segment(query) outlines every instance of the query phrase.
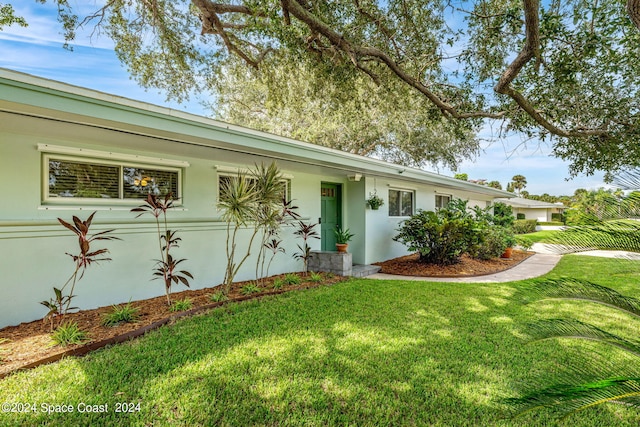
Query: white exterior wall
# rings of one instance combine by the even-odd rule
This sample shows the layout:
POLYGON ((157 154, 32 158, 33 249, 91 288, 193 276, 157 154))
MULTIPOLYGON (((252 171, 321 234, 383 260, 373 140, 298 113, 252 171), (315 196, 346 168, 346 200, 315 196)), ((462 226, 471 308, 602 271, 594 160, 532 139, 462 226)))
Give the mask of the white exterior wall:
POLYGON ((449 195, 453 198, 468 200, 468 207, 479 206, 484 208, 494 200, 489 196, 483 197, 475 193, 423 184, 409 183, 398 180, 392 180, 380 178, 367 177, 363 202, 374 190, 386 203, 377 210, 365 209, 366 241, 365 254, 363 263, 368 264, 375 262, 391 259, 409 254, 406 246, 393 240, 399 226, 408 217, 397 217, 389 216, 388 206, 388 195, 389 189, 398 189, 414 191, 415 196, 414 205, 414 213, 419 209, 430 211, 435 209, 435 195, 449 195))
POLYGON ((541 222, 547 222, 551 221, 551 216, 550 209, 544 208, 513 208, 515 217, 518 213, 522 213, 525 215, 525 219, 535 219, 541 222))
MULTIPOLYGON (((73 305, 85 309, 163 295, 165 286, 161 280, 151 281, 154 259, 159 258, 155 223, 150 215, 137 218, 129 210, 142 202, 131 205, 114 204, 98 206, 41 205, 43 166, 38 144, 44 144, 167 158, 190 162, 183 172, 183 205, 168 212, 170 229, 179 231, 182 242, 172 253, 177 258, 188 258, 181 266, 194 275, 191 290, 219 285, 223 279, 226 262, 225 248, 226 226, 216 208, 218 174, 216 165, 246 168, 262 161, 268 164, 272 160, 207 148, 188 146, 142 137, 31 118, 12 116, 0 113, 0 120, 6 128, 0 134, 0 168, 1 190, 4 195, 0 215, 0 269, 9 296, 0 300, 0 327, 41 318, 48 310, 38 303, 53 297, 53 287, 61 287, 73 272, 75 263, 66 253, 78 253, 77 237, 58 223, 57 218, 70 222, 74 214, 83 220, 96 210, 91 232, 115 229, 113 235, 123 240, 94 242, 91 249, 108 248, 112 260, 89 266, 84 277, 75 287, 73 305)), ((283 172, 292 175, 291 194, 304 220, 316 221, 320 211, 320 182, 327 180, 339 182, 347 177, 304 173, 302 167, 284 162, 277 162, 283 172)), ((302 262, 292 258, 300 241, 293 236, 293 226, 286 226, 282 234, 286 254, 278 254, 271 265, 270 274, 302 270, 302 262)), ((246 261, 235 280, 254 279, 255 257, 246 261)), ((248 240, 250 230, 243 230, 239 240, 238 253, 246 248, 241 242, 248 240)), ((320 240, 310 240, 313 249, 320 249, 320 240)), ((173 291, 188 289, 182 285, 174 285, 173 291)))

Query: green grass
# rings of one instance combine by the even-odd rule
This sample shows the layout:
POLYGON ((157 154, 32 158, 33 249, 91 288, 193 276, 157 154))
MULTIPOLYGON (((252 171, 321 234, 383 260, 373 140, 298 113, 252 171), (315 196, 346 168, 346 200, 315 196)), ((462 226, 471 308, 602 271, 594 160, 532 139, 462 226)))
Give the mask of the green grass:
POLYGON ((525 237, 533 243, 550 243, 553 236, 560 232, 556 230, 542 230, 533 233, 529 233, 520 235, 520 236, 525 237))
MULTIPOLYGON (((505 409, 500 400, 549 381, 556 372, 571 364, 584 364, 592 360, 587 355, 599 351, 611 362, 629 364, 620 351, 595 343, 572 340, 552 340, 526 344, 523 324, 542 318, 578 313, 580 317, 620 333, 637 333, 637 320, 621 319, 616 311, 583 302, 576 311, 576 302, 544 301, 523 304, 530 281, 501 284, 438 283, 357 279, 334 285, 226 306, 154 331, 135 341, 98 351, 84 358, 74 358, 13 375, 1 381, 0 401, 77 405, 82 404, 108 404, 109 413, 99 414, 0 413, 0 425, 272 425, 321 426, 330 425, 529 426, 556 425, 579 426, 638 426, 639 411, 618 405, 599 406, 571 416, 562 424, 546 412, 529 413, 516 420, 505 419, 505 409), (115 413, 117 402, 140 403, 140 412, 115 413)), ((640 298, 640 275, 637 262, 566 255, 550 276, 568 275, 601 283, 640 298)))

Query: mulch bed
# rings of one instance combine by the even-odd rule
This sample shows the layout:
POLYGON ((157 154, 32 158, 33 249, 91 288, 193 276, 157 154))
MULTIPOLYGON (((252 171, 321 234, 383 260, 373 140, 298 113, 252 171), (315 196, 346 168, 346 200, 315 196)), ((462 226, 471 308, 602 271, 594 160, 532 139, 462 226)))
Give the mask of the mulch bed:
POLYGON ((420 263, 418 254, 413 254, 374 264, 382 267, 381 273, 411 276, 428 277, 466 277, 487 275, 506 270, 513 267, 533 255, 533 253, 514 250, 511 257, 507 259, 503 258, 497 258, 484 261, 471 258, 467 255, 462 256, 460 262, 452 265, 442 266, 431 264, 420 263))
MULTIPOLYGON (((272 286, 274 280, 285 275, 273 276, 265 280, 261 292, 248 295, 242 294, 242 287, 253 282, 235 282, 230 290, 228 302, 215 303, 210 300, 210 295, 217 291, 216 287, 172 293, 172 300, 177 301, 187 298, 191 300, 193 308, 185 312, 173 313, 169 311, 165 296, 132 302, 133 306, 139 309, 136 323, 126 323, 115 326, 102 326, 103 315, 112 311, 112 307, 108 306, 90 310, 85 310, 65 315, 63 320, 76 322, 80 328, 88 333, 90 339, 83 344, 64 347, 51 345, 50 323, 40 320, 0 329, 0 340, 7 339, 0 347, 0 379, 16 370, 34 367, 44 363, 49 363, 69 355, 82 355, 107 345, 125 341, 183 317, 206 311, 230 302, 239 301, 292 291, 333 284, 346 280, 344 277, 324 274, 321 282, 311 282, 308 277, 301 275, 302 281, 297 285, 287 285, 276 291, 272 286)), ((485 275, 505 270, 518 264, 533 254, 514 250, 511 259, 497 259, 481 261, 464 256, 459 263, 448 266, 439 266, 420 263, 416 254, 394 259, 376 264, 382 266, 381 273, 427 277, 452 277, 485 275)))

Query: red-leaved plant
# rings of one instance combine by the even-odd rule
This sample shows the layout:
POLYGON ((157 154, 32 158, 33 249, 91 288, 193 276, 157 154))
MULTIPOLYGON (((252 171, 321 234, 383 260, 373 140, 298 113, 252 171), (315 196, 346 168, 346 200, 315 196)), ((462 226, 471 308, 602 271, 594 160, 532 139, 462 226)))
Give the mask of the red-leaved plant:
POLYGON ((161 259, 157 260, 156 267, 153 273, 153 279, 160 279, 164 282, 167 301, 168 305, 171 305, 170 293, 172 284, 181 283, 190 288, 189 279, 193 279, 192 274, 185 270, 178 270, 177 266, 187 259, 175 260, 170 253, 170 248, 179 247, 180 238, 176 236, 177 231, 172 231, 168 229, 167 216, 167 211, 173 207, 173 198, 172 193, 168 193, 163 199, 159 198, 153 194, 149 194, 144 204, 131 210, 131 212, 138 212, 137 218, 144 214, 151 214, 156 221, 159 247, 160 251, 161 259), (161 226, 160 219, 161 215, 163 218, 163 227, 161 226))
POLYGON ((304 269, 304 274, 306 275, 308 271, 308 262, 311 256, 311 248, 308 243, 309 238, 319 239, 320 238, 315 228, 319 223, 305 223, 302 221, 298 221, 298 228, 294 232, 295 235, 301 237, 303 240, 303 246, 297 245, 300 250, 301 251, 293 255, 295 259, 300 259, 303 261, 304 269))
POLYGON ((107 230, 90 235, 89 233, 92 221, 96 212, 94 212, 84 221, 80 220, 77 216, 73 216, 73 223, 66 222, 60 218, 57 219, 63 226, 70 230, 78 236, 79 253, 75 254, 65 253, 71 257, 75 263, 75 269, 73 273, 61 288, 54 287, 55 298, 40 303, 49 309, 49 311, 44 319, 51 319, 51 328, 53 329, 54 318, 58 317, 62 318, 69 310, 77 309, 77 307, 70 307, 71 301, 75 295, 73 294, 76 284, 84 275, 86 268, 93 263, 101 261, 108 261, 112 258, 100 257, 108 252, 108 249, 91 250, 91 243, 98 240, 120 240, 118 237, 107 235, 114 231, 113 229, 107 230), (65 289, 70 284, 70 292, 66 295, 63 293, 65 289))

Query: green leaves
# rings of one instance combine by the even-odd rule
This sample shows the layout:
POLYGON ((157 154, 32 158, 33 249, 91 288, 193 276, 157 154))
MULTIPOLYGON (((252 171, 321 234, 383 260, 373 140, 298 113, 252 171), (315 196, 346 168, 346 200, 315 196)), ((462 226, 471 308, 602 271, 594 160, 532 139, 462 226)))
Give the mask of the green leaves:
MULTIPOLYGON (((634 374, 625 375, 621 372, 619 376, 593 380, 588 378, 582 367, 576 366, 570 368, 571 377, 560 376, 558 383, 507 401, 515 410, 518 416, 525 412, 543 407, 556 408, 565 416, 580 410, 605 403, 615 401, 637 406, 640 402, 640 378, 634 374)), ((583 280, 561 278, 553 279, 535 280, 530 290, 536 298, 550 299, 581 300, 603 305, 620 310, 640 319, 640 300, 625 296, 612 289, 583 280)), ((533 340, 545 340, 557 338, 570 338, 596 341, 617 347, 636 357, 640 357, 640 341, 623 337, 609 332, 591 324, 572 319, 544 319, 527 326, 527 331, 533 340)), ((594 361, 595 368, 601 368, 603 363, 594 361)))

